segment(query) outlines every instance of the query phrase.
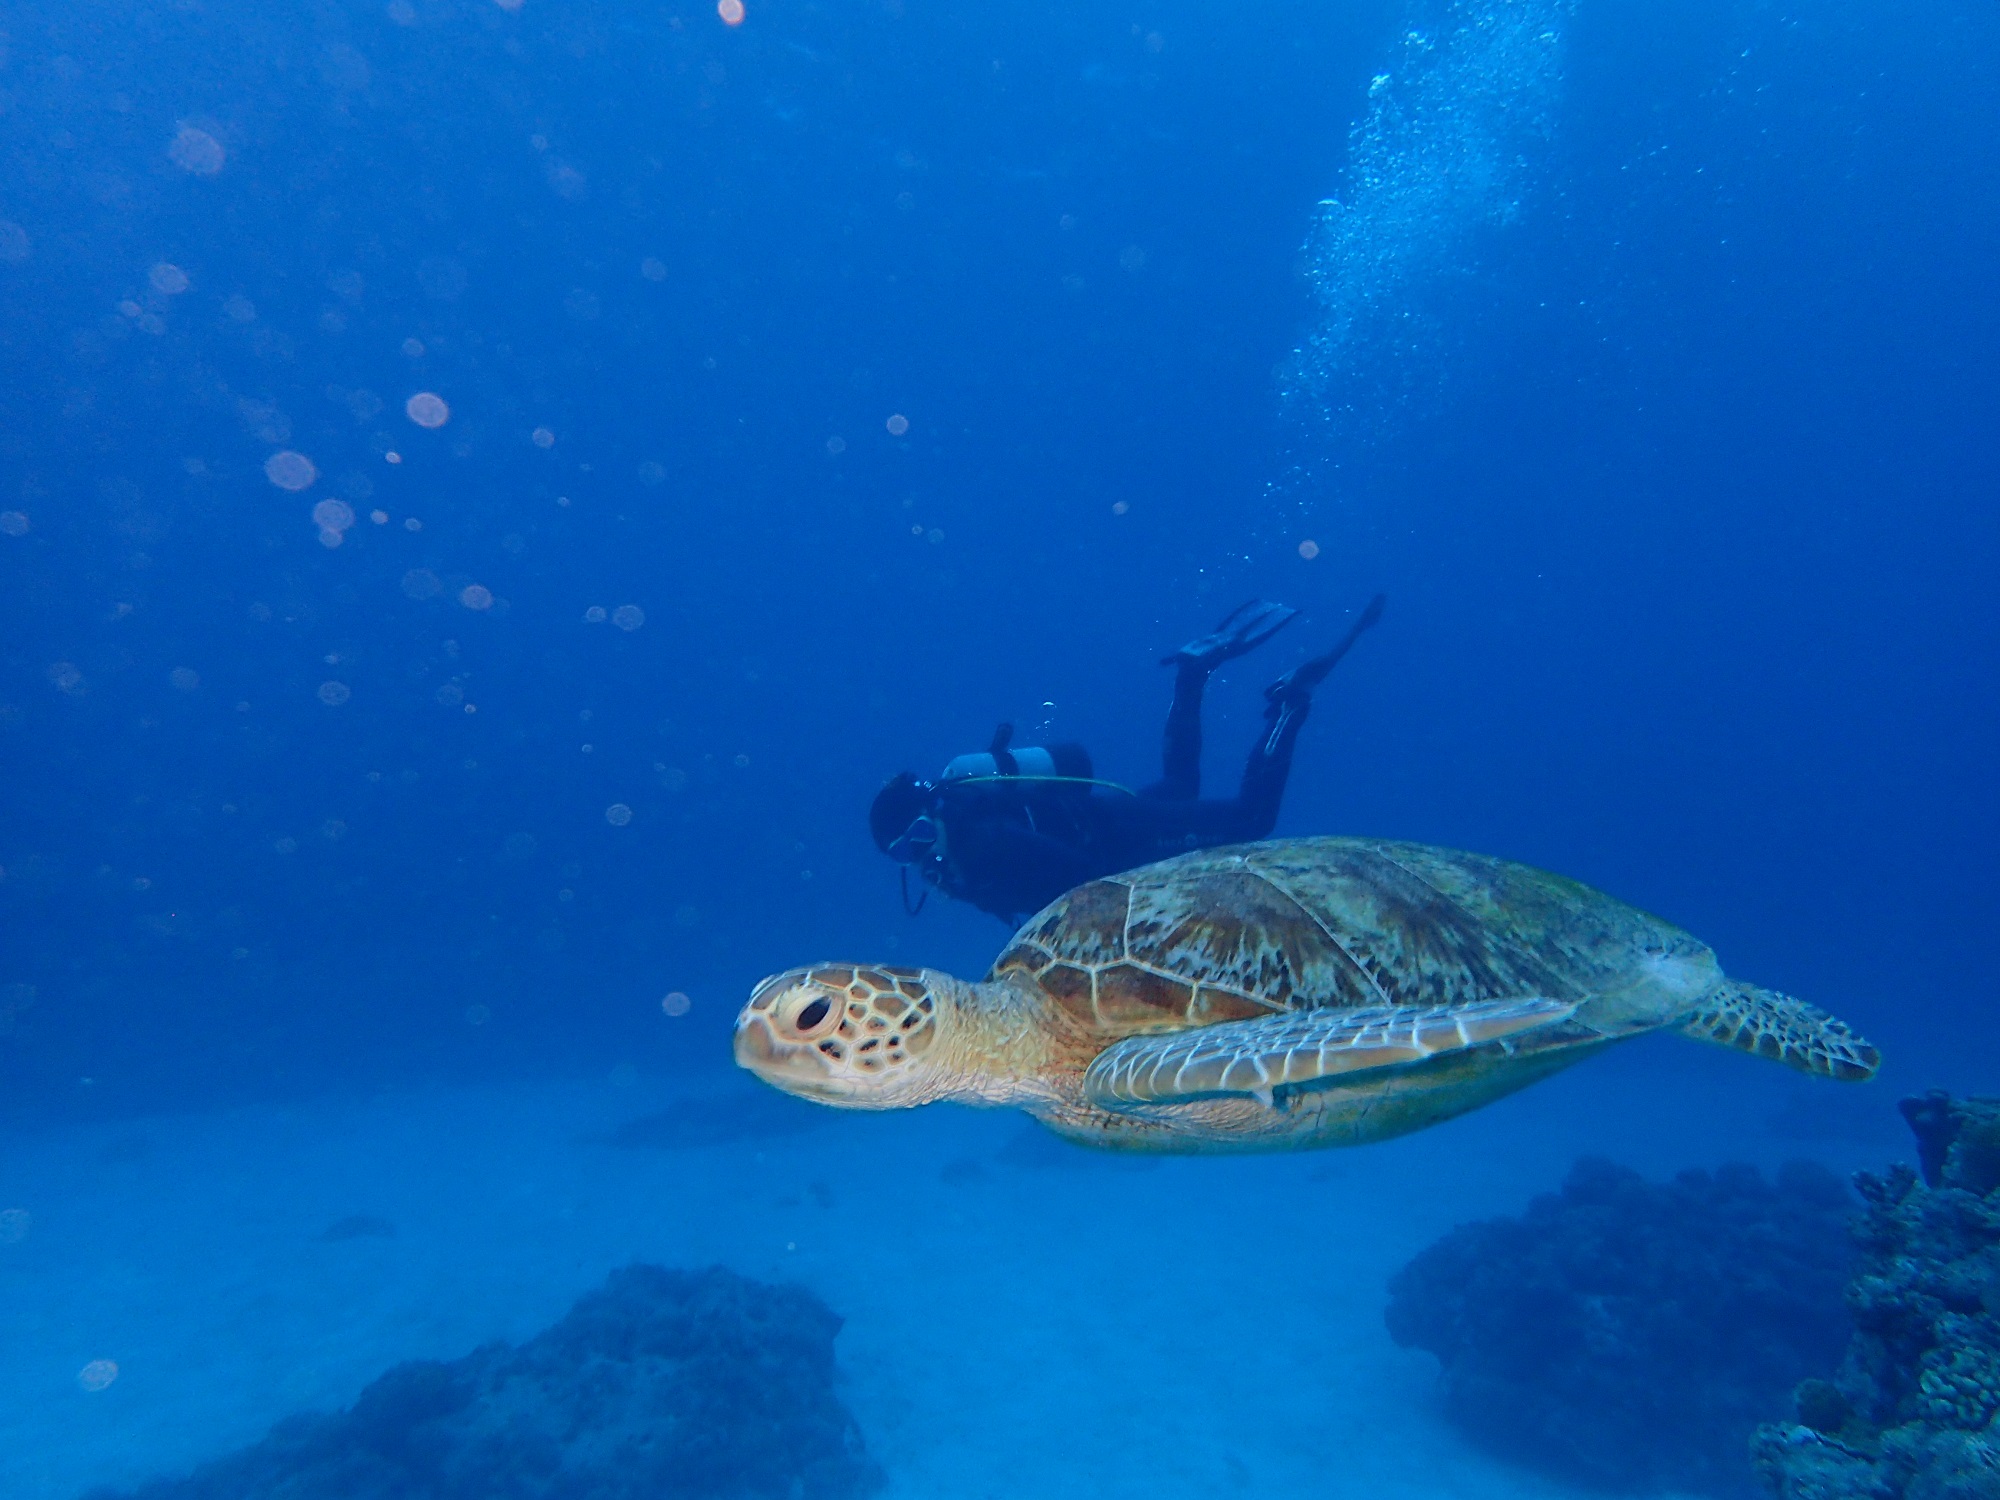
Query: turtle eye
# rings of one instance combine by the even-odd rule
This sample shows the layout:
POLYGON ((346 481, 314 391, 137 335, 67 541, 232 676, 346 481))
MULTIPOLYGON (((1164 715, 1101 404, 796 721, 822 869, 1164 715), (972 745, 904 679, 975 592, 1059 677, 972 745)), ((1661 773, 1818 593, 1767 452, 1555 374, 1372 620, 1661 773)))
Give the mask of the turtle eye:
POLYGON ((831 1008, 830 1000, 823 994, 812 1000, 800 1010, 794 1020, 795 1027, 802 1032, 808 1032, 819 1026, 826 1018, 831 1008))

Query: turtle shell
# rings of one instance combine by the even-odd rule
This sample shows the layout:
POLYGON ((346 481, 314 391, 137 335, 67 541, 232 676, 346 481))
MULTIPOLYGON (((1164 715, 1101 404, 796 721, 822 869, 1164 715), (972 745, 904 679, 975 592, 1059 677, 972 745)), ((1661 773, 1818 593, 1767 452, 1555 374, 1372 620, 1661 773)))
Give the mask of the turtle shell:
POLYGON ((1023 971, 1090 1033, 1109 1039, 1301 1009, 1395 1006, 1437 1007, 1529 995, 1574 1002, 1631 986, 1654 956, 1676 953, 1713 963, 1707 949, 1679 929, 1576 882, 1504 860, 1417 845, 1351 838, 1313 838, 1207 849, 1077 887, 1043 910, 1016 934, 988 977, 1023 971))

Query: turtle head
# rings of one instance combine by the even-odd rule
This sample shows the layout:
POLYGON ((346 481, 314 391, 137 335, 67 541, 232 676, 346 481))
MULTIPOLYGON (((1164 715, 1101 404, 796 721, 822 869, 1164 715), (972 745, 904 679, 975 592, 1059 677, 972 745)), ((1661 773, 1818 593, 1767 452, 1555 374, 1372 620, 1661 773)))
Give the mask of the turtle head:
POLYGON ((825 964, 788 971, 762 981, 738 1015, 733 1048, 738 1064, 785 1092, 829 1105, 868 1109, 911 1107, 958 1093, 938 1042, 952 1030, 955 994, 966 986, 949 976, 927 970, 825 964))

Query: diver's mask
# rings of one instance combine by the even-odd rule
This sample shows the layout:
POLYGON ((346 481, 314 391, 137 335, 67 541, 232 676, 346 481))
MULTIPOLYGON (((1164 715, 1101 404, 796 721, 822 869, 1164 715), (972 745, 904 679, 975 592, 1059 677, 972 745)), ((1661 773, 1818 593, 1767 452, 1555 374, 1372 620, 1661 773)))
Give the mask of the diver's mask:
POLYGON ((1000 724, 987 751, 955 756, 935 783, 908 777, 902 795, 929 799, 898 835, 885 846, 890 857, 903 866, 933 871, 944 862, 946 835, 940 808, 942 790, 958 784, 997 783, 1019 778, 1034 781, 1056 778, 1057 764, 1051 752, 1038 746, 1009 751, 1012 725, 1000 724))
POLYGON ((914 782, 915 787, 932 798, 930 805, 912 819, 902 834, 889 844, 887 852, 901 865, 932 871, 942 866, 946 856, 946 832, 940 810, 945 789, 990 784, 994 790, 1024 782, 1037 783, 1063 780, 1053 752, 1040 746, 1009 750, 1012 726, 1004 723, 998 727, 989 750, 959 755, 947 764, 936 782, 914 782))
POLYGON ((892 859, 904 866, 919 865, 941 856, 944 834, 942 822, 933 813, 925 812, 914 818, 902 834, 890 843, 887 851, 892 859))

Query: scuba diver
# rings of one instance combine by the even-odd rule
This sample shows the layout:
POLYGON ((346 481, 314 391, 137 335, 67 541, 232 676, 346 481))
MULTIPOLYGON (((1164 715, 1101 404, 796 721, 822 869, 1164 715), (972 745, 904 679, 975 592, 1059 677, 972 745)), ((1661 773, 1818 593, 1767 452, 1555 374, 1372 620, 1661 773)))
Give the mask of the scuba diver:
POLYGON ((927 891, 911 906, 907 878, 914 869, 926 884, 1015 924, 1075 886, 1193 849, 1263 839, 1275 826, 1297 736, 1311 708, 1311 694, 1360 637, 1380 619, 1386 599, 1378 594, 1334 648, 1293 668, 1266 689, 1265 728, 1250 753, 1237 797, 1200 799, 1201 707, 1208 678, 1216 668, 1266 642, 1298 615, 1290 606, 1254 599, 1231 613, 1209 634, 1185 645, 1161 663, 1178 669, 1165 727, 1162 780, 1137 792, 1095 778, 1087 750, 1075 743, 1013 748, 1011 724, 1000 724, 987 751, 955 757, 935 782, 901 772, 882 788, 869 809, 875 844, 901 866, 906 910, 920 911, 927 891))

